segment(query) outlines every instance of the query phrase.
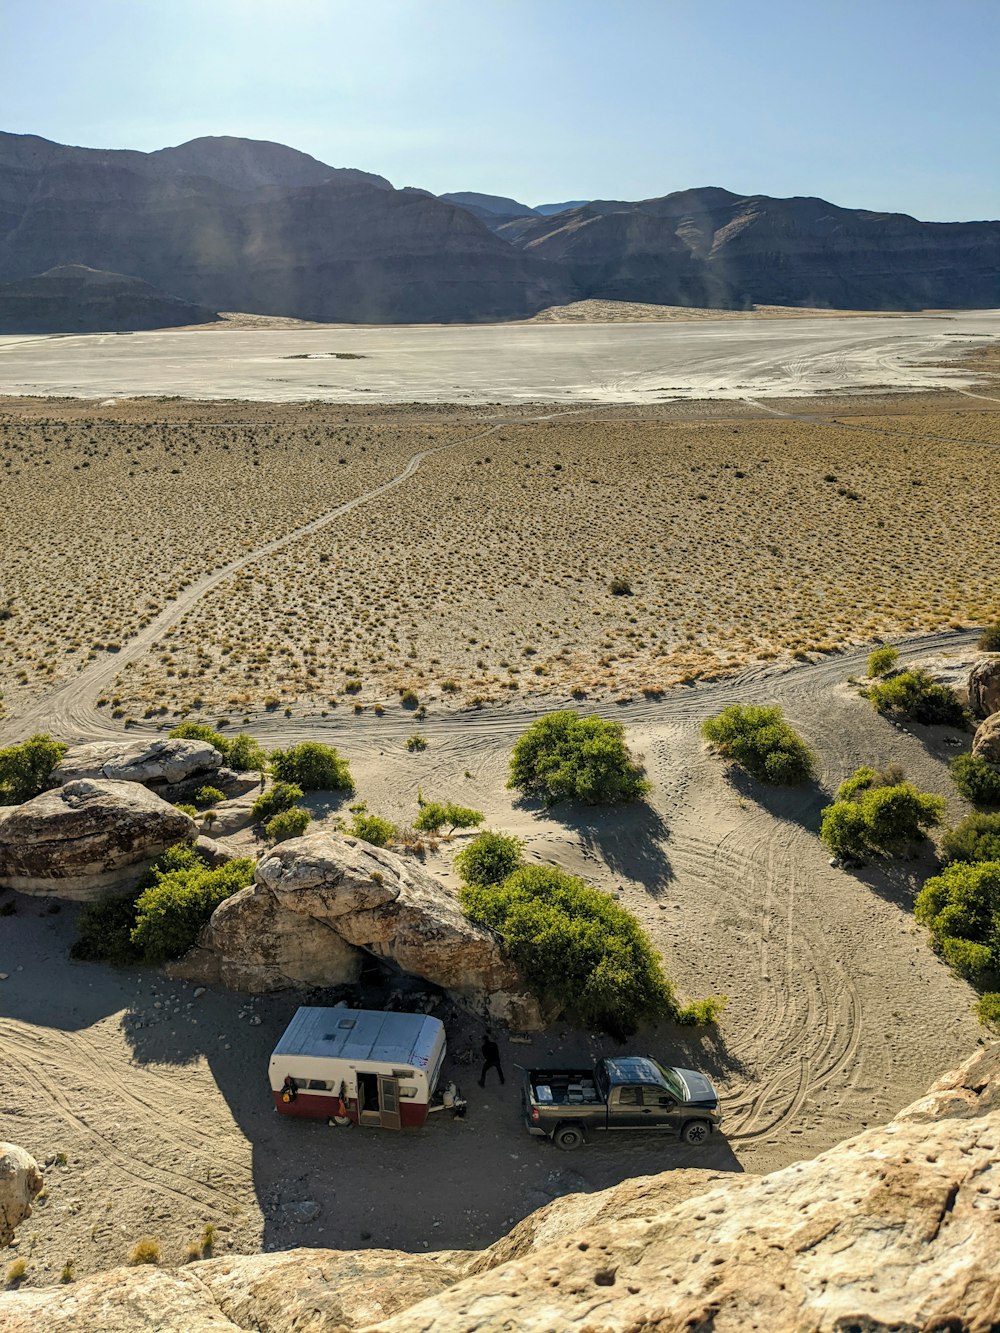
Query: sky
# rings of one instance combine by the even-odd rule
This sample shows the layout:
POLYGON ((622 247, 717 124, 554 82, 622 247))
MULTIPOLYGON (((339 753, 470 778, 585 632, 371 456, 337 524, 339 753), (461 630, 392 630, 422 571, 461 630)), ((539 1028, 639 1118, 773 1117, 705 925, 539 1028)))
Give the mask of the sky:
POLYGON ((469 190, 510 196, 530 204, 589 198, 641 199, 702 185, 780 196, 818 195, 841 205, 900 211, 925 220, 1000 219, 1000 0, 522 0, 0 0, 0 129, 93 147, 159 148, 203 135, 226 134, 285 142, 335 166, 355 166, 438 193, 469 190))

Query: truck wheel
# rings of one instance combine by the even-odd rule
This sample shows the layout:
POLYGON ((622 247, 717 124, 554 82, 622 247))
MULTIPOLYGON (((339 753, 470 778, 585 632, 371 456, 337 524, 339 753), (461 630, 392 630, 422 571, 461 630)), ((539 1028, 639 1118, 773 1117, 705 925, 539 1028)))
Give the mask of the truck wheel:
POLYGON ((699 1120, 687 1122, 683 1129, 681 1137, 686 1144, 699 1145, 707 1141, 710 1131, 709 1123, 699 1120))
POLYGON ((571 1126, 567 1126, 557 1130, 553 1136, 553 1141, 557 1147, 563 1150, 573 1150, 584 1143, 584 1135, 580 1129, 571 1126))

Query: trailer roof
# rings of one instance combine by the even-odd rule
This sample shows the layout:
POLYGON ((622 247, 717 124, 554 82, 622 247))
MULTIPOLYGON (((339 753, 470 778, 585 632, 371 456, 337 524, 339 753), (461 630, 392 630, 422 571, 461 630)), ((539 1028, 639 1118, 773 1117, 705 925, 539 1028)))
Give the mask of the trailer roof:
POLYGON ((430 1067, 435 1046, 444 1029, 441 1021, 428 1015, 325 1007, 299 1007, 273 1051, 273 1055, 299 1055, 391 1064, 426 1069, 430 1067))

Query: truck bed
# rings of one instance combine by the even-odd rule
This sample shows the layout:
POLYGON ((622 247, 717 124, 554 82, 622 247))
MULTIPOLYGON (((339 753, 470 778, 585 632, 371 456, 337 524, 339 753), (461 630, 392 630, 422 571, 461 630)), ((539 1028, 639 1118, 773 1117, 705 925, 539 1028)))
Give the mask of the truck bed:
POLYGON ((600 1105, 603 1101, 595 1085, 593 1070, 544 1070, 527 1071, 531 1098, 539 1107, 574 1105, 600 1105))

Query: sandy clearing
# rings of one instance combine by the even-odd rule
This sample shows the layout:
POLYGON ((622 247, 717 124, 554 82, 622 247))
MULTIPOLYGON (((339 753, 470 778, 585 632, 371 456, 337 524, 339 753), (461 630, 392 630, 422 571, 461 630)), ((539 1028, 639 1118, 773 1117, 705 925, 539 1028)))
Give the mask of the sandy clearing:
MULTIPOLYGON (((382 733, 362 717, 316 726, 275 719, 260 732, 270 742, 312 735, 341 745, 371 810, 401 819, 413 817, 418 786, 429 796, 454 797, 487 811, 491 823, 525 836, 531 858, 566 866, 617 897, 645 923, 684 995, 724 991, 731 999, 720 1042, 669 1026, 637 1036, 634 1046, 711 1072, 726 1096, 725 1135, 701 1152, 643 1138, 591 1145, 571 1157, 529 1140, 520 1127, 516 1086, 478 1092, 467 1066, 452 1066, 472 1102, 466 1122, 437 1121, 424 1132, 404 1136, 285 1123, 273 1114, 264 1083, 266 1056, 297 1000, 292 994, 257 1000, 210 992, 195 1002, 191 987, 143 974, 65 961, 74 912, 48 915, 44 901, 20 899, 0 931, 0 1043, 5 1057, 0 1076, 1 1131, 41 1157, 66 1151, 70 1164, 49 1170, 50 1195, 21 1234, 33 1282, 52 1282, 70 1256, 81 1273, 118 1262, 139 1234, 158 1235, 168 1262, 176 1262, 207 1220, 219 1225, 221 1250, 308 1244, 429 1248, 482 1245, 547 1198, 674 1165, 764 1171, 814 1154, 904 1105, 979 1038, 968 989, 932 953, 909 913, 921 862, 856 877, 830 867, 814 832, 825 793, 861 761, 900 762, 919 784, 948 794, 953 817, 963 813, 944 767, 950 734, 908 734, 876 718, 845 682, 863 658, 856 655, 681 691, 618 710, 655 783, 650 805, 612 813, 543 812, 514 804, 503 785, 510 741, 526 723, 526 713, 427 718, 428 750, 407 755, 397 725, 382 733), (698 720, 735 696, 778 701, 821 755, 820 783, 798 792, 766 792, 727 773, 698 740, 698 720), (306 1226, 290 1223, 283 1205, 303 1198, 321 1202, 321 1216, 306 1226)), ((608 1040, 562 1029, 505 1051, 509 1075, 516 1061, 576 1060, 616 1049, 608 1040)), ((907 655, 968 651, 969 635, 949 635, 913 645, 907 655)), ((452 1027, 456 1054, 475 1044, 479 1029, 470 1019, 452 1027)), ((453 884, 447 843, 429 864, 453 884)))
POLYGON ((975 387, 975 377, 937 363, 958 338, 1000 336, 1000 312, 978 311, 914 316, 665 323, 495 325, 264 330, 216 329, 79 336, 0 338, 0 394, 65 395, 102 399, 123 395, 180 395, 201 399, 314 400, 374 402, 651 402, 707 398, 800 397, 846 391, 975 387), (346 352, 362 359, 337 359, 346 352))

